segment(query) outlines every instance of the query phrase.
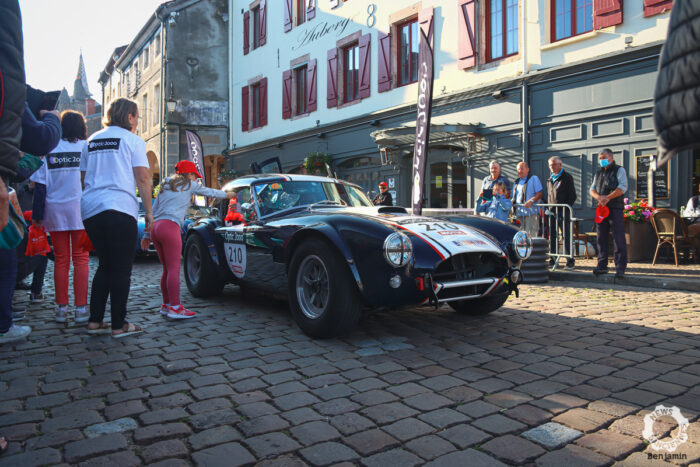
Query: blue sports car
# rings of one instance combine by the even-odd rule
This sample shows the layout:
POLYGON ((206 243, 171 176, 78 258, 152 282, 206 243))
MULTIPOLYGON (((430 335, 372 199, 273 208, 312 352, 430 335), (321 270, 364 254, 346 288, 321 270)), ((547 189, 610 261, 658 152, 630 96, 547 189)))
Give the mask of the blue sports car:
POLYGON ((196 297, 216 296, 227 282, 288 297, 292 315, 302 330, 310 336, 323 338, 350 332, 358 322, 362 310, 446 303, 457 312, 476 315, 488 313, 501 307, 512 292, 517 294, 521 261, 530 255, 532 249, 530 236, 504 222, 477 216, 447 216, 432 218, 412 215, 400 207, 373 206, 359 186, 329 177, 300 175, 257 173, 229 182, 223 190, 235 192, 245 222, 226 226, 227 199, 211 215, 197 219, 187 233, 184 251, 184 271, 188 289, 196 297))

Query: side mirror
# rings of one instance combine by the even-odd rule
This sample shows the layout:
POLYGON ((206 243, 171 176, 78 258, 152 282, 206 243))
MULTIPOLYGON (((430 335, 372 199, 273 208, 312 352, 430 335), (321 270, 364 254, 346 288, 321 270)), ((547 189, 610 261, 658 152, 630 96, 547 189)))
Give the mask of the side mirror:
POLYGON ((242 203, 240 206, 242 212, 243 218, 244 216, 247 220, 250 216, 254 211, 254 205, 251 203, 242 203))

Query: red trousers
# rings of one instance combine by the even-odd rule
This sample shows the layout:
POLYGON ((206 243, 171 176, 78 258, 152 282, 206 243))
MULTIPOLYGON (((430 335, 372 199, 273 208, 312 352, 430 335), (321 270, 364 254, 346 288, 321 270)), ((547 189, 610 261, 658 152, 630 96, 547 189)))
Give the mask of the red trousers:
POLYGON ((160 260, 163 266, 163 270, 161 280, 161 287, 163 298, 163 303, 175 306, 180 305, 180 269, 182 242, 180 228, 175 222, 164 219, 154 222, 151 232, 151 239, 155 246, 160 260))
POLYGON ((79 245, 84 230, 73 230, 71 231, 58 231, 50 232, 54 248, 55 262, 54 266, 55 300, 58 305, 68 305, 69 301, 68 293, 70 264, 72 256, 73 266, 73 285, 75 306, 87 306, 87 295, 89 272, 89 252, 83 249, 79 245))

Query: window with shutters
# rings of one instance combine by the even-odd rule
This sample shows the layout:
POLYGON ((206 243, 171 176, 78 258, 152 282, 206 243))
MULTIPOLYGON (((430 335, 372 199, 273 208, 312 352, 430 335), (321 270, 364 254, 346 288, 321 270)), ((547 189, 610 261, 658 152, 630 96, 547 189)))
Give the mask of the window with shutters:
POLYGON ((252 12, 253 26, 253 49, 260 47, 260 7, 258 6, 253 8, 252 12))
POLYGON ((160 56, 161 50, 160 52, 161 46, 161 38, 160 33, 156 35, 155 40, 155 57, 160 56))
POLYGON ((247 131, 266 126, 267 124, 267 78, 257 77, 249 81, 249 85, 242 88, 242 131, 247 131))
POLYGON ((647 17, 666 12, 671 10, 673 2, 673 0, 644 0, 644 17, 647 17))
POLYGON ((282 115, 282 119, 294 119, 298 117, 304 117, 317 109, 316 73, 317 59, 310 60, 308 55, 290 61, 291 68, 283 72, 282 77, 283 84, 282 115))
POLYGON ((148 114, 150 109, 148 107, 148 95, 144 94, 142 98, 141 120, 142 128, 142 132, 146 132, 146 131, 148 127, 148 114))
POLYGON ((256 49, 262 46, 266 43, 266 0, 257 0, 251 4, 250 9, 243 12, 243 49, 244 55, 249 53, 249 49, 256 49), (252 39, 250 36, 252 32, 252 39))
POLYGON ((589 32, 593 30, 594 11, 594 0, 551 0, 552 12, 552 42, 589 32))
POLYGON ((419 46, 418 26, 417 17, 397 26, 399 38, 398 57, 398 84, 401 86, 417 82, 418 78, 418 68, 419 46))
POLYGON ((261 88, 260 83, 257 83, 253 85, 252 84, 250 93, 251 97, 251 105, 252 111, 251 128, 259 128, 261 125, 261 88))
POLYGON ((302 66, 294 69, 294 80, 295 98, 293 103, 294 109, 294 115, 302 115, 308 113, 307 104, 307 97, 308 93, 307 82, 307 66, 302 66))
POLYGON ((143 56, 143 68, 145 69, 149 66, 150 50, 150 45, 149 45, 144 49, 143 56))
POLYGON ((519 38, 518 31, 518 0, 487 0, 486 5, 486 19, 487 61, 499 60, 506 57, 518 54, 518 42, 519 38))
POLYGON ((297 27, 314 18, 316 10, 316 0, 283 0, 284 4, 284 31, 289 32, 293 27, 297 27))
POLYGON ((159 122, 159 117, 161 97, 160 90, 160 84, 156 84, 154 88, 154 103, 152 115, 152 125, 156 126, 159 122))
POLYGON ((344 93, 343 98, 343 102, 346 103, 354 101, 359 99, 359 69, 360 65, 359 48, 357 43, 342 48, 343 66, 343 75, 344 84, 343 89, 344 93))

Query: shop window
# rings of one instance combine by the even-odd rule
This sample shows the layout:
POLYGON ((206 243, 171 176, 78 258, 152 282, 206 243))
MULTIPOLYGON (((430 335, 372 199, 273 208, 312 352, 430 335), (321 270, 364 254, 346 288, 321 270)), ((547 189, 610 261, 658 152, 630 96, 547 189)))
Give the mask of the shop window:
POLYGON ((487 60, 492 61, 501 59, 505 57, 514 55, 518 53, 518 0, 488 0, 486 4, 486 31, 487 53, 487 60))
POLYGON ((552 0, 552 33, 553 41, 555 41, 582 34, 593 30, 593 0, 552 0))

